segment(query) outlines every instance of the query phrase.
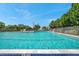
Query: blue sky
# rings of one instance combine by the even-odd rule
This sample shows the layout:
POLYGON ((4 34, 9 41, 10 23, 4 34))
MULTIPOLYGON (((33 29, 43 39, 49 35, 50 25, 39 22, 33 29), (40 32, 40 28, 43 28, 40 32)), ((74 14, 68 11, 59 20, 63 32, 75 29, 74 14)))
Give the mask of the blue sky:
POLYGON ((11 25, 16 24, 23 24, 32 26, 34 24, 38 24, 42 26, 46 26, 53 20, 55 20, 60 17, 65 13, 68 11, 71 6, 71 4, 67 3, 69 4, 65 3, 67 4, 62 3, 64 4, 60 3, 61 4, 56 3, 58 4, 54 3, 42 3, 32 4, 34 3, 30 4, 29 3, 27 4, 28 3, 24 4, 25 3, 22 4, 18 3, 20 4, 17 3, 15 4, 0 4, 0 21, 1 21, 5 23, 7 24, 5 25, 9 24, 13 24, 11 25))

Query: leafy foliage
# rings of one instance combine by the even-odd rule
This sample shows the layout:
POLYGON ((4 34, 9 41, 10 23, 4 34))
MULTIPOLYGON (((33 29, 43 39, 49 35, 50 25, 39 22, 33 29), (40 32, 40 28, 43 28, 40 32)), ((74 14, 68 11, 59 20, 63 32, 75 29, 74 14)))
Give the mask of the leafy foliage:
POLYGON ((36 24, 38 25, 34 25, 33 28, 34 31, 38 31, 40 29, 40 25, 36 24))
POLYGON ((42 28, 43 31, 48 31, 49 30, 48 27, 44 26, 42 28))
POLYGON ((49 25, 50 28, 54 28, 63 27, 75 26, 79 26, 79 3, 73 3, 71 8, 70 8, 68 12, 63 15, 58 19, 56 21, 52 21, 49 25))

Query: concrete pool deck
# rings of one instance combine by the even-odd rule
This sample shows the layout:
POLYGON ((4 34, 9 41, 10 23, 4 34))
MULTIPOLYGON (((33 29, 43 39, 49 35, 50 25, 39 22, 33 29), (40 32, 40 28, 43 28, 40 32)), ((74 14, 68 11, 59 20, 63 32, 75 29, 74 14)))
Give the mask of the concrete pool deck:
MULTIPOLYGON (((39 54, 79 54, 79 49, 0 49, 0 54, 15 54, 19 53, 24 54, 34 54, 32 53, 36 54, 34 53, 39 54)), ((78 36, 67 34, 55 32, 56 33, 58 34, 70 36, 79 38, 79 36, 78 36)))
POLYGON ((79 50, 77 49, 1 49, 0 52, 0 54, 12 54, 10 53, 14 54, 18 53, 27 54, 34 54, 32 53, 36 54, 34 53, 39 54, 79 54, 79 50))
POLYGON ((74 35, 70 34, 61 33, 57 32, 53 32, 55 33, 68 36, 79 38, 79 36, 74 35))

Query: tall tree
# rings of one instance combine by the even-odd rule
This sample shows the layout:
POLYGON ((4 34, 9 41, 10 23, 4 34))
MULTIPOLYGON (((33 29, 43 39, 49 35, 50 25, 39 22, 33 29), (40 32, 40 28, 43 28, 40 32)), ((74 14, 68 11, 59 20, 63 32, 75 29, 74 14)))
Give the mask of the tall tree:
POLYGON ((34 25, 33 28, 34 31, 38 31, 40 29, 40 25, 36 24, 38 25, 34 25))
POLYGON ((48 31, 48 27, 44 26, 42 28, 43 31, 48 31))
POLYGON ((79 3, 73 3, 71 7, 68 11, 68 12, 63 15, 58 19, 56 21, 52 21, 49 26, 51 28, 66 27, 71 26, 79 26, 79 3))
POLYGON ((0 23, 0 31, 3 31, 5 27, 5 23, 1 22, 0 23))

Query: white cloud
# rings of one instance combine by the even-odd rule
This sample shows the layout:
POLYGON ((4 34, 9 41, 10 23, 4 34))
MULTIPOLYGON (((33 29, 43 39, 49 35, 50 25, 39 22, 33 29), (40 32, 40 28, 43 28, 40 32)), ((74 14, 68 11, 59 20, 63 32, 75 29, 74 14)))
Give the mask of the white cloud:
POLYGON ((20 18, 24 19, 28 19, 26 20, 31 19, 33 18, 32 14, 29 10, 19 9, 15 9, 18 17, 19 14, 20 18))
POLYGON ((14 19, 14 20, 18 18, 15 16, 8 16, 5 18, 10 19, 14 19))

